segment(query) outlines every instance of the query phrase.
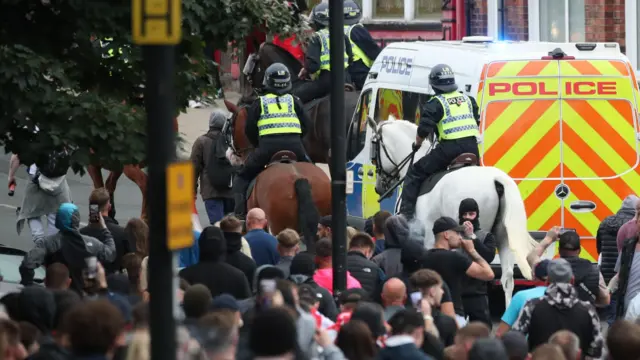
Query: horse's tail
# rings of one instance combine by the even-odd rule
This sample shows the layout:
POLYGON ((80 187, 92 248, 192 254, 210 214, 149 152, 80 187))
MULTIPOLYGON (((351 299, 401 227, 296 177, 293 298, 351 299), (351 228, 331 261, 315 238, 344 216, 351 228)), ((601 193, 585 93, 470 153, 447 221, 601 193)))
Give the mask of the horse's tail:
POLYGON ((319 213, 312 196, 311 186, 308 180, 304 178, 300 178, 295 181, 294 186, 295 191, 298 201, 298 226, 304 238, 305 245, 307 246, 307 251, 315 254, 315 245, 317 226, 319 219, 319 213))
POLYGON ((527 217, 525 207, 517 185, 514 180, 504 173, 497 175, 494 181, 499 200, 499 207, 495 225, 503 224, 509 247, 515 256, 515 260, 523 276, 527 279, 532 279, 532 274, 531 268, 526 259, 527 255, 538 244, 530 235, 527 229, 527 217))

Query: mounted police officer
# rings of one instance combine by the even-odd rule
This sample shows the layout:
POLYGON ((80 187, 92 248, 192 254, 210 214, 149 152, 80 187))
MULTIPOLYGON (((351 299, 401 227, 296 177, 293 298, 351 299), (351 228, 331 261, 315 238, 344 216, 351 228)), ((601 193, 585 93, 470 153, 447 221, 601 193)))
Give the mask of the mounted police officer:
POLYGON ((381 51, 380 47, 371 36, 367 29, 363 25, 359 23, 362 17, 362 13, 358 4, 351 0, 346 0, 344 3, 344 32, 350 43, 353 55, 351 64, 349 67, 349 73, 354 84, 357 90, 361 90, 365 82, 366 78, 373 63, 381 51))
POLYGON ((477 138, 479 134, 478 123, 479 119, 478 106, 474 99, 457 91, 454 72, 448 65, 440 64, 432 68, 428 81, 436 94, 422 107, 421 117, 417 132, 416 141, 413 146, 415 151, 421 146, 423 141, 436 130, 438 135, 438 144, 425 156, 416 162, 409 170, 405 178, 402 193, 400 212, 409 219, 413 218, 415 211, 415 203, 419 194, 421 185, 429 176, 446 169, 456 157, 464 153, 472 153, 479 157, 477 138))
MULTIPOLYGON (((329 30, 327 28, 329 24, 329 11, 327 3, 320 3, 313 8, 312 13, 312 25, 316 30, 315 34, 310 40, 308 44, 303 68, 297 76, 301 79, 311 75, 312 81, 305 82, 295 88, 295 94, 304 103, 310 102, 311 100, 323 97, 329 94, 331 87, 331 75, 329 30)), ((352 50, 349 41, 345 35, 344 64, 345 71, 349 66, 349 63, 353 56, 352 50)), ((347 70, 345 73, 345 83, 350 83, 351 80, 347 70)))
POLYGON ((289 93, 292 87, 290 73, 286 66, 280 63, 274 63, 266 69, 263 84, 265 88, 265 95, 260 96, 249 108, 245 131, 247 138, 256 149, 248 156, 233 185, 233 189, 235 200, 235 215, 243 220, 246 212, 246 194, 249 184, 264 168, 270 161, 273 155, 280 151, 288 150, 294 153, 299 161, 306 161, 307 158, 301 138, 306 134, 308 118, 299 100, 289 93))

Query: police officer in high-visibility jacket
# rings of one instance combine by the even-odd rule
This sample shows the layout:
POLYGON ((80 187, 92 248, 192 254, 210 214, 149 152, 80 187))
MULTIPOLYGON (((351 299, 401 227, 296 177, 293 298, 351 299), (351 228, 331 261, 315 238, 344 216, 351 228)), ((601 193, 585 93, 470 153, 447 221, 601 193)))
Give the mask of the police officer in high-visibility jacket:
POLYGON ((421 185, 425 179, 434 173, 445 170, 455 158, 464 153, 472 153, 479 157, 477 138, 479 134, 479 116, 477 103, 473 98, 458 92, 454 73, 448 65, 439 64, 432 69, 429 76, 429 82, 435 94, 422 108, 421 117, 417 132, 416 140, 413 146, 415 151, 421 146, 423 141, 435 131, 437 131, 439 143, 425 156, 416 162, 409 170, 404 181, 400 213, 404 215, 409 219, 413 218, 415 211, 415 205, 421 185))
POLYGON ((233 184, 235 204, 234 214, 240 219, 244 219, 246 212, 246 194, 250 181, 259 174, 270 161, 272 156, 279 151, 288 150, 294 153, 299 161, 309 161, 302 142, 302 138, 306 133, 309 123, 308 118, 300 101, 289 93, 292 86, 290 73, 286 66, 280 63, 274 63, 266 69, 263 83, 265 90, 265 95, 260 96, 248 109, 248 116, 245 128, 245 134, 255 149, 248 157, 233 184))
POLYGON ((361 10, 357 3, 351 0, 344 0, 344 32, 351 45, 353 55, 351 63, 349 67, 349 73, 354 84, 357 90, 361 90, 364 84, 370 68, 381 51, 380 47, 371 36, 367 29, 359 22, 362 16, 361 10))
MULTIPOLYGON (((311 16, 312 17, 313 27, 317 30, 307 45, 307 50, 305 56, 304 67, 297 76, 301 79, 311 76, 312 81, 305 82, 295 87, 294 94, 299 97, 302 102, 306 103, 314 99, 320 98, 330 93, 331 83, 330 45, 328 25, 329 25, 329 11, 327 3, 320 3, 313 8, 311 16)), ((352 50, 349 41, 345 35, 344 63, 345 73, 345 83, 351 83, 351 79, 348 72, 349 63, 353 56, 352 50)))

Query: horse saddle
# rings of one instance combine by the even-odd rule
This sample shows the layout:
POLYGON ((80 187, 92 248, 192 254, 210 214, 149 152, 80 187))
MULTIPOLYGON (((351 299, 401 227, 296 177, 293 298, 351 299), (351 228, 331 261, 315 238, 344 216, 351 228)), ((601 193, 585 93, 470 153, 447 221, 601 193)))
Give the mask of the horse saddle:
POLYGON ((472 153, 462 153, 453 160, 447 168, 446 170, 438 172, 428 177, 422 184, 419 192, 419 196, 429 193, 442 178, 447 174, 459 169, 470 166, 478 166, 478 159, 476 155, 472 153))
MULTIPOLYGON (((279 163, 291 164, 297 162, 297 157, 294 152, 287 150, 281 150, 272 155, 269 164, 265 168, 265 169, 270 166, 274 164, 279 163)), ((246 198, 248 199, 250 196, 257 180, 259 173, 258 176, 254 177, 249 184, 247 189, 246 198)))

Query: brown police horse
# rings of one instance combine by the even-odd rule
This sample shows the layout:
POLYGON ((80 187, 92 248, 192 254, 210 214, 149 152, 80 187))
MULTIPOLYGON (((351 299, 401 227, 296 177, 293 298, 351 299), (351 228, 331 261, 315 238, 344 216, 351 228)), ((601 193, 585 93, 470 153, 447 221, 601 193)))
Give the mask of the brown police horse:
MULTIPOLYGON (((247 203, 247 209, 258 207, 265 211, 269 224, 270 230, 274 235, 287 228, 297 229, 303 236, 308 250, 313 251, 319 217, 331 214, 331 193, 330 180, 323 170, 311 163, 295 161, 295 155, 285 150, 274 155, 271 162, 257 177, 247 203)), ((243 162, 253 149, 244 132, 247 116, 246 107, 236 107, 233 103, 225 102, 228 108, 233 114, 225 126, 223 133, 233 155, 243 162)))
MULTIPOLYGON (((104 187, 110 195, 112 206, 109 215, 114 218, 116 213, 114 193, 116 188, 117 182, 123 173, 140 188, 142 196, 142 201, 141 218, 146 221, 147 219, 146 207, 147 191, 147 182, 148 178, 146 173, 142 170, 145 166, 145 163, 135 164, 126 164, 119 168, 106 169, 110 172, 105 182, 102 175, 102 164, 96 164, 87 165, 87 170, 93 182, 94 189, 104 187)), ((174 132, 178 133, 178 123, 177 118, 174 118, 173 123, 174 132)))

